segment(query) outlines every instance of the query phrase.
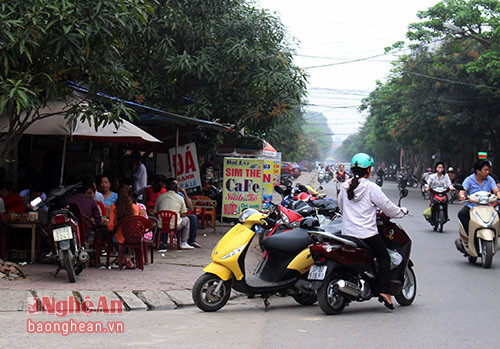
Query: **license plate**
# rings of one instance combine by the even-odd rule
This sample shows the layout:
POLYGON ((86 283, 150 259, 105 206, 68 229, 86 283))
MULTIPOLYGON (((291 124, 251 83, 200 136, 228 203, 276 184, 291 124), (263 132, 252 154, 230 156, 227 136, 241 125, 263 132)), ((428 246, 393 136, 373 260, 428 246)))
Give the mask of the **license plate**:
POLYGON ((310 271, 309 269, 308 279, 313 280, 322 280, 324 279, 326 275, 327 268, 326 264, 325 266, 312 265, 310 271))
POLYGON ((72 231, 71 227, 67 226, 65 227, 64 227, 53 229, 53 233, 54 241, 59 241, 72 239, 73 237, 72 231))

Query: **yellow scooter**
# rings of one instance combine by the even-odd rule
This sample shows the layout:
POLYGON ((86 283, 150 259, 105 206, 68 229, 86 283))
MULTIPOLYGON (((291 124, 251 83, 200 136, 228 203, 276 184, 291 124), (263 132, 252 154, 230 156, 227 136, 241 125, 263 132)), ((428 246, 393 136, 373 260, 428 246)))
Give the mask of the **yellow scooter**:
POLYGON ((308 247, 312 242, 306 231, 313 229, 312 217, 304 220, 301 228, 294 228, 285 232, 268 237, 262 242, 266 252, 254 275, 245 275, 245 257, 254 235, 262 232, 261 224, 266 224, 267 215, 254 209, 246 209, 239 218, 240 223, 231 228, 222 238, 212 252, 212 258, 213 262, 204 268, 205 273, 198 278, 192 289, 192 296, 195 303, 202 311, 212 312, 221 309, 229 300, 231 289, 252 296, 259 295, 263 296, 266 309, 269 305, 268 297, 278 292, 281 296, 290 295, 301 305, 312 305, 318 300, 311 286, 311 282, 307 280, 307 274, 313 262, 308 247))

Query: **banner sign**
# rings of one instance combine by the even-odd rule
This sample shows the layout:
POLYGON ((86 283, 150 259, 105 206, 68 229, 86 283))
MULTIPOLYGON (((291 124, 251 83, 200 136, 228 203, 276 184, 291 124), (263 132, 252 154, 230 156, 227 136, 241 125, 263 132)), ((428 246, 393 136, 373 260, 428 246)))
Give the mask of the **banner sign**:
POLYGON ((195 143, 190 143, 178 147, 177 160, 176 159, 176 148, 170 148, 169 152, 171 168, 171 172, 175 177, 175 165, 177 168, 177 180, 180 187, 185 189, 189 193, 198 190, 201 186, 199 167, 195 143))
POLYGON ((263 201, 268 202, 272 201, 272 197, 275 185, 280 185, 280 178, 281 164, 280 160, 264 160, 263 183, 263 201))
POLYGON ((222 217, 238 218, 242 211, 247 208, 253 208, 259 210, 262 208, 262 200, 263 174, 264 160, 260 159, 232 158, 224 158, 223 198, 222 217))

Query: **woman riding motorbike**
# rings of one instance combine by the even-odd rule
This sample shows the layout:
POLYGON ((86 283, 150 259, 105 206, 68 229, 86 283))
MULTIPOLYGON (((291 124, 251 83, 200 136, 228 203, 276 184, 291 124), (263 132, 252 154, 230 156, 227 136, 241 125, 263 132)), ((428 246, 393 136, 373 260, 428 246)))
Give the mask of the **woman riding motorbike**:
POLYGON ((364 153, 358 153, 351 159, 351 170, 354 177, 346 182, 341 187, 340 194, 338 200, 339 207, 343 215, 342 234, 355 237, 364 241, 371 249, 379 264, 379 301, 384 303, 387 308, 394 309, 390 292, 390 258, 385 245, 378 233, 376 222, 376 217, 377 207, 381 209, 386 215, 392 218, 400 218, 409 212, 406 208, 401 208, 392 203, 375 183, 369 181, 372 167, 374 163, 372 157, 364 153))
MULTIPOLYGON (((428 191, 435 187, 440 186, 447 188, 451 190, 455 190, 448 175, 448 174, 445 173, 444 167, 444 163, 440 161, 436 163, 435 168, 436 173, 431 174, 428 179, 427 184, 424 191, 428 191)), ((432 198, 431 200, 431 205, 432 203, 432 198)))

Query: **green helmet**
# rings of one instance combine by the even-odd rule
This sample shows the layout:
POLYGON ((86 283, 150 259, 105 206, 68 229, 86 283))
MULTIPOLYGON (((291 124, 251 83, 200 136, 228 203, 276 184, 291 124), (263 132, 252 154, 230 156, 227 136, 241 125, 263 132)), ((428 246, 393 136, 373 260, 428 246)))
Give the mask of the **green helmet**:
POLYGON ((351 167, 369 168, 370 167, 374 165, 374 162, 372 157, 365 153, 359 153, 354 155, 351 161, 351 167))

